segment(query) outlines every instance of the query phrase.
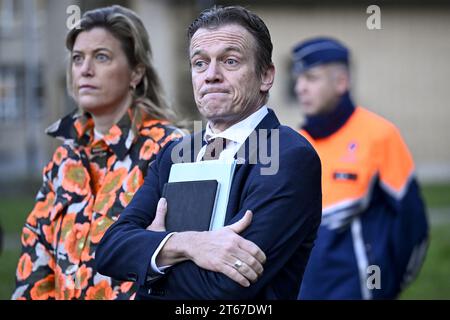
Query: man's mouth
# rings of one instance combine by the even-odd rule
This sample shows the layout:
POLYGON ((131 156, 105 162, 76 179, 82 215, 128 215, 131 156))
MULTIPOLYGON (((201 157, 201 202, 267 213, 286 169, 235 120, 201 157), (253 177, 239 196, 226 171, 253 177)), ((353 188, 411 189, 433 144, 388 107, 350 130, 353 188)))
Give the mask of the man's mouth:
POLYGON ((227 94, 228 92, 227 90, 223 89, 208 89, 210 90, 206 90, 202 93, 202 97, 207 96, 205 95, 222 94, 227 94))

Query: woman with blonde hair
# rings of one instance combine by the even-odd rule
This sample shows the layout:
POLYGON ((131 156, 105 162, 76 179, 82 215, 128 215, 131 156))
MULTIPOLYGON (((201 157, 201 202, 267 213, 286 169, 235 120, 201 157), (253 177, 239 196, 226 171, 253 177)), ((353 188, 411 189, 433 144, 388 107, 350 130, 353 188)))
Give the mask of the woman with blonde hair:
POLYGON ((43 171, 43 184, 36 197, 36 203, 26 221, 21 238, 23 247, 16 273, 16 287, 12 299, 133 299, 136 289, 134 282, 120 282, 97 273, 95 262, 96 247, 107 228, 115 221, 143 182, 148 167, 160 149, 171 139, 181 136, 182 132, 170 124, 175 118, 162 97, 160 81, 152 64, 148 34, 140 18, 131 10, 118 6, 112 6, 86 12, 76 27, 69 31, 66 40, 66 46, 70 53, 67 74, 68 91, 80 108, 61 119, 47 129, 48 134, 62 140, 63 144, 57 148, 51 160, 43 171))

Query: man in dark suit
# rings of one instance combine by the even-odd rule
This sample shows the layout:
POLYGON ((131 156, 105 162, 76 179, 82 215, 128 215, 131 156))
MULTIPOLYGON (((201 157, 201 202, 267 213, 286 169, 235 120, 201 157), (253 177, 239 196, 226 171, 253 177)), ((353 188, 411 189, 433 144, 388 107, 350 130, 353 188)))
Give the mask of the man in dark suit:
POLYGON ((280 124, 273 111, 266 106, 269 91, 273 83, 275 71, 271 58, 272 46, 269 32, 261 18, 241 7, 215 7, 201 13, 189 28, 189 51, 194 95, 199 111, 209 121, 205 131, 167 144, 150 167, 144 183, 120 217, 106 232, 95 254, 99 272, 114 278, 139 282, 138 299, 296 299, 302 277, 321 219, 321 167, 319 158, 307 140, 293 130, 280 124), (212 231, 167 233, 164 223, 167 204, 161 197, 162 189, 168 179, 171 166, 181 158, 190 162, 212 159, 232 159, 241 155, 241 163, 237 165, 231 188, 224 227, 212 231), (262 150, 267 150, 270 157, 270 168, 263 154, 262 150), (202 139, 200 151, 194 149, 196 139, 202 139))

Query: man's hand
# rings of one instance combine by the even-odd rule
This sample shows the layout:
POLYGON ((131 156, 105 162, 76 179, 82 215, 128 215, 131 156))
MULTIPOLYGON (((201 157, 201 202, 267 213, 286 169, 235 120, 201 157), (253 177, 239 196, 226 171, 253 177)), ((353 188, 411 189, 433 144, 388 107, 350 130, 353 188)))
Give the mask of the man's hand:
POLYGON ((188 249, 187 253, 190 260, 200 267, 209 270, 222 273, 245 287, 250 286, 250 282, 254 284, 263 272, 263 265, 266 261, 266 257, 263 251, 254 243, 238 235, 249 226, 252 220, 252 212, 248 209, 243 218, 233 224, 214 231, 195 233, 192 237, 192 244, 188 249))
POLYGON ((154 220, 152 222, 146 229, 152 231, 166 231, 165 223, 165 219, 167 211, 167 202, 165 198, 160 198, 159 202, 158 203, 154 220))
MULTIPOLYGON (((156 260, 157 266, 166 265, 172 265, 187 260, 191 260, 198 266, 204 269, 222 273, 243 286, 248 287, 251 283, 255 283, 262 273, 266 257, 263 251, 254 243, 245 239, 238 235, 242 232, 251 224, 253 213, 248 209, 243 218, 233 224, 213 231, 197 232, 192 231, 175 233, 165 244, 157 256, 156 260)), ((147 230, 154 231, 165 231, 165 219, 167 211, 167 204, 166 199, 161 198, 158 203, 155 217, 151 225, 147 226, 147 230)))

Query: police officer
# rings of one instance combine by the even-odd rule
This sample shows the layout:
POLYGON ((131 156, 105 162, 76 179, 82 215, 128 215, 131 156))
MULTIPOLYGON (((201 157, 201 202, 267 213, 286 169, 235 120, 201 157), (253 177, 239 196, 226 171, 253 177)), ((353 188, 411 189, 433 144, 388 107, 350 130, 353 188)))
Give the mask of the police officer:
POLYGON ((418 184, 414 174, 414 164, 410 153, 397 128, 387 120, 353 103, 350 94, 349 50, 340 42, 331 38, 322 37, 306 40, 293 48, 293 63, 296 80, 295 91, 306 120, 301 132, 314 146, 322 160, 322 177, 323 203, 322 220, 315 246, 312 251, 299 294, 299 299, 395 299, 404 287, 414 279, 423 262, 428 246, 428 223, 418 184))

